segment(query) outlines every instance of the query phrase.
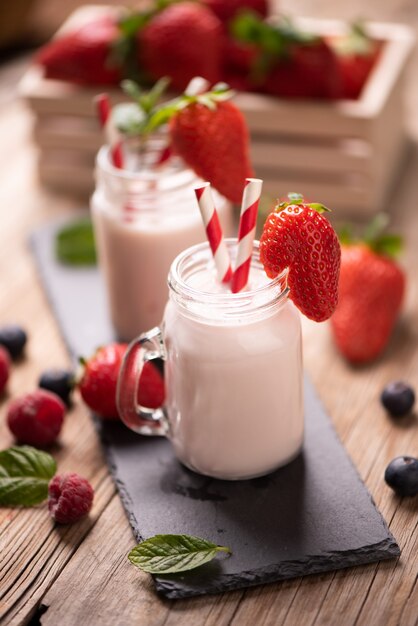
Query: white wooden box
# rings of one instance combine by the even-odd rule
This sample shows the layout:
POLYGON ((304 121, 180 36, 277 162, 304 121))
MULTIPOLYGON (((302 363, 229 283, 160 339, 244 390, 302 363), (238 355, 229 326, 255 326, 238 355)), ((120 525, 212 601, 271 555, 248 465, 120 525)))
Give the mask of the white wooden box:
MULTIPOLYGON (((296 191, 339 210, 345 215, 364 218, 383 208, 398 171, 406 143, 403 106, 405 71, 414 43, 414 34, 408 26, 388 23, 368 23, 367 28, 371 35, 383 43, 380 56, 358 100, 320 101, 294 101, 243 92, 236 96, 236 102, 243 112, 250 128, 252 160, 258 176, 264 179, 264 191, 273 197, 282 196, 289 191, 296 191)), ((103 139, 94 111, 93 96, 100 91, 44 78, 40 67, 33 66, 21 80, 20 91, 34 113, 34 138, 39 148, 39 175, 42 183, 71 192, 90 193, 93 187, 93 166, 95 154, 103 139)), ((296 21, 302 27, 321 34, 336 35, 345 32, 346 26, 343 22, 302 18, 296 21)), ((87 6, 77 10, 63 26, 64 31, 110 7, 87 6)), ((112 100, 116 102, 124 99, 120 90, 109 90, 112 100)))

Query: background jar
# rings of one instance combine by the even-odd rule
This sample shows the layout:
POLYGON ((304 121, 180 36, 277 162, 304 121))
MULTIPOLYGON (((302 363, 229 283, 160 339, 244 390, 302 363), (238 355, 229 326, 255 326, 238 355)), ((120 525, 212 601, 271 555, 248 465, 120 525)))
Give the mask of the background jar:
MULTIPOLYGON (((194 191, 201 181, 192 170, 186 167, 180 159, 171 158, 168 163, 158 167, 154 166, 155 142, 141 158, 138 169, 117 169, 111 164, 108 146, 102 147, 98 154, 96 162, 96 188, 91 201, 91 209, 100 268, 104 275, 111 318, 117 337, 121 340, 129 341, 141 332, 160 323, 168 296, 167 275, 172 261, 184 249, 205 240, 205 234, 194 191)), ((213 191, 220 219, 225 233, 230 234, 233 228, 233 218, 232 207, 226 199, 213 191)), ((138 161, 131 166, 138 167, 138 161)))

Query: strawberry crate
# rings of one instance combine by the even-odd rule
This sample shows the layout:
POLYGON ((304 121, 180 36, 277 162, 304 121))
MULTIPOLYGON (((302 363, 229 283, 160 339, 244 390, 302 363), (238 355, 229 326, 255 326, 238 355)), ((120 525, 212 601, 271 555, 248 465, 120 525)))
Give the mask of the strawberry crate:
MULTIPOLYGON (((251 93, 241 93, 236 96, 236 102, 244 113, 250 129, 252 159, 257 175, 264 179, 264 192, 273 197, 295 190, 338 209, 344 215, 365 219, 383 207, 396 177, 406 146, 403 105, 406 66, 414 45, 414 32, 407 26, 389 23, 368 23, 367 28, 370 35, 382 43, 380 55, 358 100, 320 101, 292 101, 251 93)), ((93 170, 95 154, 103 140, 92 102, 97 90, 43 78, 41 68, 34 66, 27 71, 20 84, 20 92, 34 114, 34 139, 39 149, 38 168, 40 180, 47 185, 69 192, 87 195, 93 190, 93 170)), ((336 21, 300 18, 295 21, 301 28, 335 37, 345 32, 346 24, 336 21)), ((87 6, 76 11, 61 29, 66 30, 110 8, 87 6)), ((113 102, 121 101, 124 95, 118 90, 110 91, 113 102)))

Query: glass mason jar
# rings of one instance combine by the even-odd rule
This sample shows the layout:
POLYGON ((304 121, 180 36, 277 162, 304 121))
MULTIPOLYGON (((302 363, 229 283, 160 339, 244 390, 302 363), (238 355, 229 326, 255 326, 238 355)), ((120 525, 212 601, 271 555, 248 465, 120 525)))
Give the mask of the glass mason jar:
MULTIPOLYGON (((192 170, 186 168, 180 159, 171 158, 167 165, 156 167, 148 166, 156 151, 152 146, 142 158, 139 171, 115 168, 110 161, 109 147, 105 146, 98 153, 96 164, 96 187, 90 203, 100 266, 105 279, 112 323, 119 339, 129 341, 145 330, 160 323, 168 296, 166 277, 171 263, 182 250, 205 239, 205 232, 193 188, 201 182, 192 170)), ((214 198, 225 234, 231 233, 233 226, 232 207, 228 201, 214 191, 214 198)))
MULTIPOLYGON (((162 326, 142 335, 130 345, 119 378, 117 398, 121 419, 132 429, 143 434, 164 434, 170 439, 179 460, 189 468, 201 474, 228 480, 253 478, 268 473, 292 460, 301 451, 304 430, 301 331, 299 312, 288 298, 287 271, 273 280, 268 279, 259 260, 259 244, 254 242, 249 290, 233 295, 217 282, 211 253, 207 243, 195 246, 179 255, 172 264, 168 280, 170 294, 162 326), (154 411, 136 404, 138 381, 144 361, 162 357, 165 362, 166 406, 154 411)), ((235 253, 236 242, 228 239, 227 243, 232 259, 235 253)))

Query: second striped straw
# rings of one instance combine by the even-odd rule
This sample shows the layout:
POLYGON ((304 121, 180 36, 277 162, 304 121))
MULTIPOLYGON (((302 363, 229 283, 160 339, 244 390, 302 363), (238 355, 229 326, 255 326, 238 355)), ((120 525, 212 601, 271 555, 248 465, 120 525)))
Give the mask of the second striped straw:
POLYGON ((246 286, 248 282, 254 240, 255 236, 257 216, 263 181, 261 179, 247 178, 242 201, 239 229, 238 238, 238 248, 235 269, 232 280, 231 288, 233 293, 237 293, 243 290, 246 286))

